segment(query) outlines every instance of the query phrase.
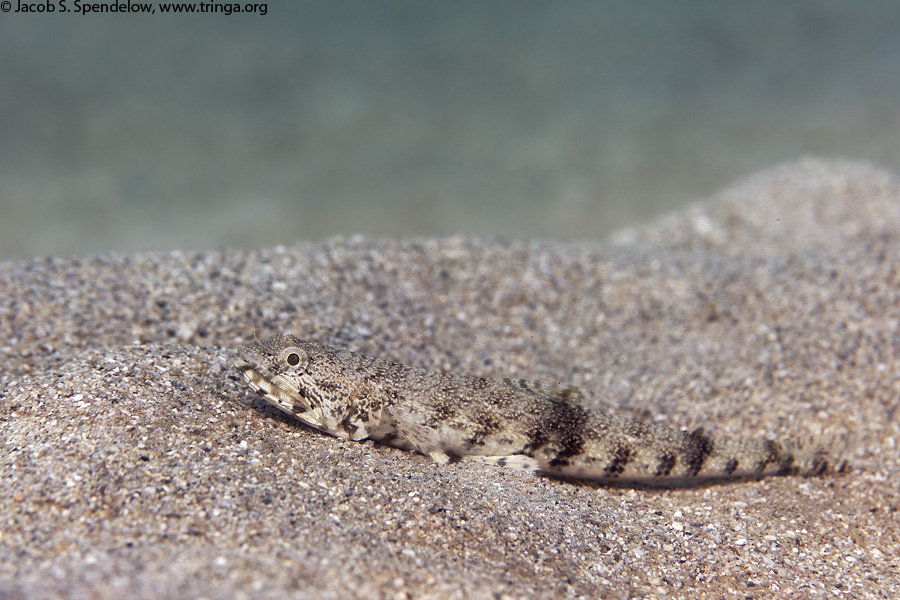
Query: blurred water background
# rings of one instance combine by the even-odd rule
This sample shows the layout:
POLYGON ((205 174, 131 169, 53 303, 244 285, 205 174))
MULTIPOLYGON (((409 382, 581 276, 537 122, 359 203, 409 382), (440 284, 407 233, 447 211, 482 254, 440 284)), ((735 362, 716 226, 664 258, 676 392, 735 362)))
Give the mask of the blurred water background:
POLYGON ((900 3, 825 1, 782 3, 659 0, 632 2, 506 0, 437 2, 393 1, 269 2, 265 14, 0 14, 0 258, 124 251, 270 246, 337 234, 404 235, 462 234, 573 239, 599 236, 712 193, 741 175, 807 155, 852 157, 900 168, 900 3))

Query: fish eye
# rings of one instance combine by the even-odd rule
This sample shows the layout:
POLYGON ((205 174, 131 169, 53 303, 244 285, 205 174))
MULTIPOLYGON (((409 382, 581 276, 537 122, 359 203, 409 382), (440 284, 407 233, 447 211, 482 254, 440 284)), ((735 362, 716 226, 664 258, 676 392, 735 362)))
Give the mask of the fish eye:
POLYGON ((278 359, 281 364, 285 365, 293 370, 304 368, 308 362, 308 354, 302 349, 294 347, 290 347, 281 352, 278 359))

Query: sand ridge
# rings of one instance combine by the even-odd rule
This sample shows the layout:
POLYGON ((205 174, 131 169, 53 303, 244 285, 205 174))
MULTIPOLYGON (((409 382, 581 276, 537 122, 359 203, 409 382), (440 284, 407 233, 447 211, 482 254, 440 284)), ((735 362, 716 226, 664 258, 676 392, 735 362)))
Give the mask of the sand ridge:
POLYGON ((868 164, 810 159, 753 176, 705 203, 601 242, 344 238, 255 251, 115 255, 8 262, 0 265, 0 474, 0 595, 8 597, 285 597, 335 598, 657 597, 725 597, 892 596, 899 592, 900 531, 896 522, 900 385, 900 180, 868 164), (470 464, 437 466, 424 457, 375 444, 338 441, 293 422, 254 397, 232 368, 233 345, 282 331, 411 364, 475 375, 529 377, 576 384, 590 391, 591 402, 676 427, 704 426, 715 434, 746 437, 852 434, 851 474, 823 479, 786 478, 679 489, 624 489, 564 482, 470 464))

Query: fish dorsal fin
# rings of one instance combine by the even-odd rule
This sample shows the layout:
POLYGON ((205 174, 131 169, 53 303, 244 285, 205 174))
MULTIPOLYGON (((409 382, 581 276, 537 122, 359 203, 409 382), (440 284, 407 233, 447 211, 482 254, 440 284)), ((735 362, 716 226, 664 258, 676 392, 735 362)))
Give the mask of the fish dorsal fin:
POLYGON ((505 378, 501 380, 502 384, 515 390, 523 393, 556 402, 574 405, 582 405, 585 397, 583 392, 578 387, 527 379, 513 379, 505 378))

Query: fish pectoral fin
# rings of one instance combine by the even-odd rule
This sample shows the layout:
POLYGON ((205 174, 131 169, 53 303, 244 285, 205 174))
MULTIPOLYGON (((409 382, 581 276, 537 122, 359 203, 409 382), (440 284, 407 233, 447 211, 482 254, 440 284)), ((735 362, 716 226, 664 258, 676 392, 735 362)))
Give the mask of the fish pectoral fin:
POLYGON ((408 413, 394 407, 387 410, 393 422, 398 435, 409 444, 412 448, 420 453, 430 457, 439 464, 446 464, 451 460, 444 450, 437 430, 421 424, 408 413))

